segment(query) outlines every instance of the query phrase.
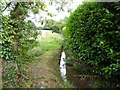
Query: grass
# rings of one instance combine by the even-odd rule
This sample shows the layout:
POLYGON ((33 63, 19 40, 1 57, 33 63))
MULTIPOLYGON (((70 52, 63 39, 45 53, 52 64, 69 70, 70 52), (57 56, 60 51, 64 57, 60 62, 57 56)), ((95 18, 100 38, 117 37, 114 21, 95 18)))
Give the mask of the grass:
MULTIPOLYGON (((54 61, 54 60, 50 60, 53 57, 56 58, 57 56, 53 56, 53 55, 56 55, 56 51, 58 53, 58 51, 61 46, 62 43, 62 37, 59 34, 56 34, 56 33, 52 33, 48 35, 45 38, 42 39, 37 39, 37 42, 38 42, 37 45, 35 47, 27 51, 27 56, 25 56, 25 58, 23 57, 24 61, 25 61, 30 64, 31 63, 31 64, 34 64, 34 62, 36 62, 37 59, 37 65, 38 63, 42 63, 39 66, 43 65, 44 66, 44 63, 47 62, 48 64, 47 65, 49 65, 49 64, 52 65, 51 67, 53 67, 53 62, 52 61, 54 61), (48 63, 48 61, 50 62, 52 62, 52 64, 51 63, 48 63), (46 59, 49 59, 48 61, 46 61, 46 59), (50 56, 49 53, 50 53, 50 56), (53 53, 53 54, 52 53, 53 53)), ((56 76, 57 74, 55 75, 53 74, 53 75, 51 75, 50 80, 52 80, 52 81, 57 81, 57 78, 58 76, 56 76)), ((31 86, 31 82, 30 81, 25 81, 26 82, 24 87, 26 86, 27 87, 31 86)), ((54 71, 53 68, 51 68, 51 73, 54 73, 52 71, 54 71)), ((24 67, 29 64, 27 64, 26 63, 24 64, 25 66, 24 67)), ((48 85, 45 85, 44 87, 48 87, 48 85)), ((59 62, 55 60, 56 62, 59 62)), ((57 68, 57 65, 56 65, 56 68, 57 68)), ((47 68, 48 66, 46 66, 47 68)), ((57 73, 57 71, 55 71, 57 73)), ((59 56, 58 57, 59 57, 59 56)), ((54 62, 55 63, 55 62, 54 62)), ((35 67, 36 68, 36 67, 35 67)), ((55 67, 54 67, 55 68, 55 67)), ((58 80, 59 81, 59 80, 58 80)))
POLYGON ((48 51, 53 50, 60 47, 61 46, 62 38, 61 39, 60 35, 54 33, 54 34, 51 35, 51 34, 45 37, 44 39, 38 40, 38 46, 44 51, 48 51))
POLYGON ((64 88, 75 88, 75 86, 71 83, 68 81, 64 81, 64 88))
MULTIPOLYGON (((55 50, 55 49, 60 47, 62 43, 62 39, 63 41, 62 37, 61 37, 57 34, 51 34, 53 35, 48 35, 47 37, 42 40, 38 40, 38 46, 44 51, 42 52, 51 51, 55 50)), ((75 88, 75 86, 71 83, 68 81, 64 81, 63 85, 65 89, 66 88, 75 88)), ((51 80, 56 81, 57 80, 57 76, 53 75, 50 77, 51 80)))
POLYGON ((53 75, 49 78, 52 79, 50 80, 57 81, 57 77, 54 75, 53 75))
POLYGON ((25 64, 36 60, 40 60, 42 54, 47 51, 51 51, 55 50, 61 46, 62 42, 62 38, 59 34, 54 33, 47 35, 45 38, 41 39, 37 39, 37 44, 34 48, 30 49, 27 51, 27 55, 23 56, 19 58, 19 62, 22 64, 25 64))

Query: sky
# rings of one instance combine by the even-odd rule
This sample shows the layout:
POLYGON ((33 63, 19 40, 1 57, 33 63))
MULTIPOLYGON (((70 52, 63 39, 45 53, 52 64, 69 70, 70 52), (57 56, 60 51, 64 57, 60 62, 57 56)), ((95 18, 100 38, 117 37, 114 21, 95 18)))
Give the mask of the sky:
MULTIPOLYGON (((80 3, 81 5, 83 0, 72 0, 74 1, 71 5, 64 7, 64 11, 62 11, 58 12, 56 9, 57 6, 53 4, 52 6, 47 4, 46 2, 46 7, 47 5, 46 10, 47 8, 49 12, 55 15, 56 16, 49 17, 51 16, 48 16, 46 12, 42 12, 42 11, 35 15, 31 13, 29 18, 26 19, 30 20, 35 23, 36 26, 39 26, 40 25, 39 20, 44 19, 52 19, 56 21, 58 21, 62 19, 64 19, 64 17, 69 16, 69 13, 67 11, 68 8, 71 8, 73 12, 77 7, 78 5, 79 7, 80 3), (39 17, 43 16, 42 17, 42 18, 39 17)), ((69 1, 70 1, 71 0, 69 0, 69 1)))
MULTIPOLYGON (((56 21, 58 21, 62 19, 64 19, 64 17, 69 16, 70 13, 67 12, 68 8, 72 9, 73 12, 77 7, 78 5, 79 7, 80 3, 81 5, 83 0, 73 0, 73 2, 70 1, 70 0, 67 1, 71 2, 69 5, 65 6, 62 7, 64 7, 64 11, 62 11, 58 12, 56 9, 58 6, 56 4, 50 5, 48 4, 48 0, 42 0, 47 2, 44 3, 46 4, 46 8, 49 12, 53 14, 54 16, 51 17, 47 15, 47 13, 42 11, 40 12, 38 13, 40 14, 34 14, 31 12, 29 12, 30 17, 26 18, 26 20, 30 20, 35 23, 36 26, 39 26, 40 25, 39 21, 42 20, 48 19, 52 19, 56 21)), ((5 15, 8 15, 9 13, 10 12, 6 11, 2 13, 5 15)))
MULTIPOLYGON (((62 11, 58 13, 55 9, 55 6, 52 6, 53 7, 49 6, 49 9, 51 12, 55 12, 56 16, 52 17, 52 19, 54 19, 54 20, 59 21, 60 19, 64 19, 65 16, 68 16, 70 14, 67 12, 67 9, 68 7, 63 8, 66 10, 62 12, 62 11), (66 9, 65 8, 66 8, 66 9)), ((72 8, 72 10, 75 10, 79 4, 80 5, 82 3, 82 0, 74 0, 74 3, 72 3, 69 8, 72 8)))

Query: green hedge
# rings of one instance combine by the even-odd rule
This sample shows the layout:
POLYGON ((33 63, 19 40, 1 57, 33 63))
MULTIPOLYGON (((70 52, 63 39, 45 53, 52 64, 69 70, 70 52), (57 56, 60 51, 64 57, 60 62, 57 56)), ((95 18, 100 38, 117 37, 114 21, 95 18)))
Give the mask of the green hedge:
POLYGON ((97 73, 98 73, 106 78, 118 78, 120 75, 120 4, 119 2, 113 3, 104 3, 92 2, 86 3, 86 2, 81 5, 72 13, 71 14, 67 23, 67 32, 66 39, 70 49, 75 57, 79 57, 79 60, 83 61, 93 66, 96 72, 97 73))

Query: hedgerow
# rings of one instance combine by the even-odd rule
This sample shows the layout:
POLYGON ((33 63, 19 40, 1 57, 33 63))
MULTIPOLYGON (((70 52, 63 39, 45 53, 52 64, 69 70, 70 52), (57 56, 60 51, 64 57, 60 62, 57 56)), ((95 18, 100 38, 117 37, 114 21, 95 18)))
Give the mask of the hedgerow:
MULTIPOLYGON (((108 79, 113 78, 119 79, 120 73, 120 46, 119 48, 120 42, 120 3, 118 2, 111 3, 103 2, 105 3, 91 2, 85 2, 81 5, 72 13, 71 14, 67 23, 67 32, 66 39, 68 44, 68 48, 73 52, 74 57, 79 57, 79 61, 83 61, 92 66, 95 70, 95 72, 103 76, 108 79)), ((74 62, 76 62, 75 59, 74 62)))

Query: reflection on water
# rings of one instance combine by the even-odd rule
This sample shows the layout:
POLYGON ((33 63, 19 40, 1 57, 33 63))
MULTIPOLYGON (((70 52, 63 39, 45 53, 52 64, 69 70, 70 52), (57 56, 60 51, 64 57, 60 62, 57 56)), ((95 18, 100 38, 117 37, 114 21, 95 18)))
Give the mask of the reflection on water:
POLYGON ((60 69, 61 75, 64 81, 66 81, 66 61, 65 63, 66 56, 64 50, 61 55, 60 65, 60 69))

